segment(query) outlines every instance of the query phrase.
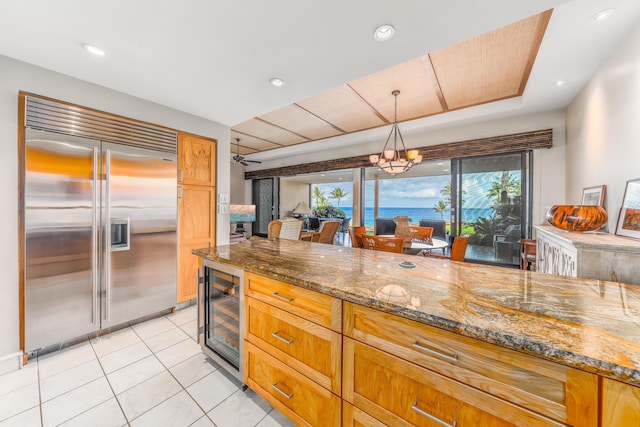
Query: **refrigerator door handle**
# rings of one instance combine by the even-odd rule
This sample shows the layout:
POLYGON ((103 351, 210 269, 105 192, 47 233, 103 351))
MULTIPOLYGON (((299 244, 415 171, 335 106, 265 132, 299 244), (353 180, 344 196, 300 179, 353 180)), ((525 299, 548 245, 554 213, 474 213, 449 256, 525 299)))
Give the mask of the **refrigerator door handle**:
POLYGON ((99 171, 98 166, 98 148, 93 146, 92 191, 92 226, 91 230, 92 236, 92 287, 93 291, 92 296, 92 323, 97 326, 99 325, 98 289, 99 281, 98 244, 99 239, 98 220, 98 211, 99 201, 98 197, 99 193, 98 188, 98 175, 99 171))
POLYGON ((110 174, 111 154, 111 150, 107 148, 106 153, 105 178, 105 202, 104 207, 105 227, 104 231, 105 239, 104 251, 105 271, 104 275, 105 279, 105 320, 110 322, 110 307, 111 303, 110 299, 111 283, 111 221, 111 214, 110 210, 111 206, 110 193, 110 174))

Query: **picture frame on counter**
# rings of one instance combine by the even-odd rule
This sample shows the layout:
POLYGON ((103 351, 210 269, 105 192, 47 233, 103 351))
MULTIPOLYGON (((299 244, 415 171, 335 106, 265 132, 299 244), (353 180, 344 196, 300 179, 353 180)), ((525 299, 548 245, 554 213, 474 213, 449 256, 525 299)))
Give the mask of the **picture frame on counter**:
POLYGON ((624 236, 633 238, 640 239, 640 178, 628 180, 626 184, 625 191, 616 229, 616 235, 624 236))
POLYGON ((600 185, 584 188, 582 194, 582 205, 597 206, 604 206, 605 195, 606 191, 606 185, 600 185))

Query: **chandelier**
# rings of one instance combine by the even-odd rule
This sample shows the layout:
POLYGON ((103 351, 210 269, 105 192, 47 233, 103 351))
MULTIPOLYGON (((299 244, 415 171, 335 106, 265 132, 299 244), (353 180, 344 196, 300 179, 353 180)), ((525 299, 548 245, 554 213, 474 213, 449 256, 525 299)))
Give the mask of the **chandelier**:
POLYGON ((404 143, 397 121, 397 97, 400 93, 399 89, 392 92, 394 99, 394 121, 390 133, 382 150, 379 155, 370 155, 369 159, 373 166, 377 166, 384 171, 392 175, 408 171, 412 166, 421 162, 422 157, 417 149, 407 150, 404 143), (387 148, 393 135, 393 149, 387 148))

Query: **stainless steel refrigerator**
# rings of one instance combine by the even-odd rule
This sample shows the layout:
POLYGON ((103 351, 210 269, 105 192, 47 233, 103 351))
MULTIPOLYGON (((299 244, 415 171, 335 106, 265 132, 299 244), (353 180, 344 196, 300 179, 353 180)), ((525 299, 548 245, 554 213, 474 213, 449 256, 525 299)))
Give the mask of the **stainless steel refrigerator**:
POLYGON ((177 203, 176 169, 176 154, 27 128, 25 160, 25 349, 28 353, 55 349, 62 343, 174 307, 176 300, 177 248, 176 233, 177 203))

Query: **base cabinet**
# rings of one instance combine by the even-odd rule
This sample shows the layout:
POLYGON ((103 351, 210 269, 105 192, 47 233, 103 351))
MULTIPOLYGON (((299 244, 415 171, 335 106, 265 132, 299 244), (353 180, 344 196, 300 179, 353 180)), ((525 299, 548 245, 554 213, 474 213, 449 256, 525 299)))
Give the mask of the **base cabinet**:
POLYGON ((304 426, 490 426, 549 426, 602 427, 640 425, 640 388, 606 379, 552 362, 429 326, 418 322, 251 273, 245 273, 244 382, 299 426, 304 426))
POLYGON ((426 369, 349 338, 344 338, 344 367, 345 385, 343 391, 343 399, 388 425, 447 426, 562 426, 562 424, 543 417, 426 369))
POLYGON ((328 426, 332 427, 340 425, 341 411, 341 398, 315 383, 266 352, 248 342, 245 345, 245 383, 299 426, 328 426))
POLYGON ((615 427, 640 426, 640 388, 613 380, 605 378, 603 381, 603 390, 602 427, 615 427))

